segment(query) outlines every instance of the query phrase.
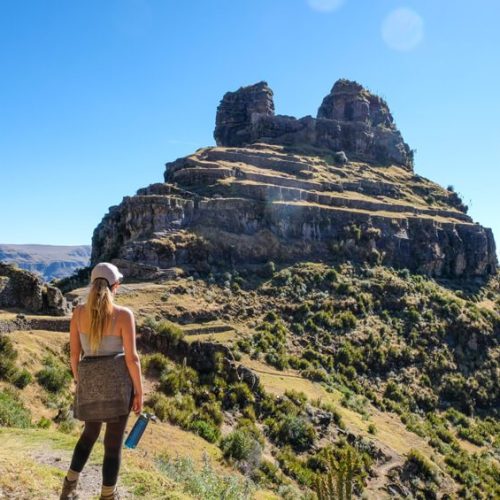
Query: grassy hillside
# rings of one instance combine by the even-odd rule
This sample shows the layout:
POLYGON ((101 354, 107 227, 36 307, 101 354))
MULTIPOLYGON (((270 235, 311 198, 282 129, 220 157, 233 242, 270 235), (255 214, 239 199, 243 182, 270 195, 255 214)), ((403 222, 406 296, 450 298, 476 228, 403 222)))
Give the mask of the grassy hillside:
MULTIPOLYGON (((425 498, 494 498, 498 495, 500 427, 498 422, 499 288, 498 276, 485 283, 461 284, 460 288, 384 267, 355 267, 348 265, 303 264, 279 270, 271 263, 263 267, 181 277, 175 280, 122 285, 116 301, 132 308, 136 312, 147 392, 146 405, 162 422, 151 423, 139 449, 125 452, 121 484, 125 495, 152 498, 219 498, 201 495, 199 482, 211 476, 217 492, 230 491, 229 498, 314 498, 315 481, 328 472, 330 455, 338 467, 352 460, 354 496, 368 498, 404 497, 425 498), (174 457, 189 457, 194 464, 179 460, 174 457)), ((34 331, 9 333, 2 359, 11 359, 0 367, 0 431, 6 443, 0 456, 0 467, 8 470, 0 480, 0 492, 13 496, 13 492, 41 488, 46 494, 56 491, 80 426, 68 416, 72 387, 68 376, 67 333, 34 331), (9 455, 27 463, 31 472, 16 482, 9 455), (36 459, 37 449, 49 455, 36 459)), ((78 288, 71 293, 84 298, 86 290, 78 288)), ((100 481, 97 468, 93 476, 94 485, 100 481)), ((94 458, 97 464, 101 446, 94 458)))

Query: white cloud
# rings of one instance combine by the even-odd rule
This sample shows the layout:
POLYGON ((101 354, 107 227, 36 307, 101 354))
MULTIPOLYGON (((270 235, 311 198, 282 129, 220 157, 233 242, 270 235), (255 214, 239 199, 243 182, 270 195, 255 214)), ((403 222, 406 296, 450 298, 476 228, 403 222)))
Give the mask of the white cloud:
POLYGON ((398 8, 389 13, 384 20, 382 24, 382 37, 385 43, 392 49, 400 51, 408 51, 417 47, 422 40, 424 35, 424 25, 422 17, 417 13, 411 9, 407 8, 398 8))
POLYGON ((320 12, 331 12, 341 7, 345 0, 308 0, 309 6, 313 9, 320 12))

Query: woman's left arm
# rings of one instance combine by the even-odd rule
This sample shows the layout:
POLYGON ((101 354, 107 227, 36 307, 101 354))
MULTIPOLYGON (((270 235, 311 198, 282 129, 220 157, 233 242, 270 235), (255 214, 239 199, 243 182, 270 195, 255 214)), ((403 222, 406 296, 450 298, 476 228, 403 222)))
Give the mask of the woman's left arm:
POLYGON ((77 319, 80 313, 81 306, 77 306, 73 311, 73 314, 70 323, 70 356, 71 368, 73 375, 75 381, 78 382, 78 364, 80 359, 81 353, 81 346, 77 324, 77 319))

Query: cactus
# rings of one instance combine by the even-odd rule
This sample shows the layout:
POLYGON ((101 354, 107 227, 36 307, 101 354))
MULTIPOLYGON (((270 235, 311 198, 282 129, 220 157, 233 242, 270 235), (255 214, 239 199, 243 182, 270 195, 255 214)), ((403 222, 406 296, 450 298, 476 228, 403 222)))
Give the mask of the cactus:
POLYGON ((330 449, 328 453, 328 471, 322 475, 317 475, 315 487, 318 500, 351 500, 352 496, 352 487, 355 465, 355 460, 353 459, 352 450, 348 449, 344 459, 340 462, 336 461, 330 449))

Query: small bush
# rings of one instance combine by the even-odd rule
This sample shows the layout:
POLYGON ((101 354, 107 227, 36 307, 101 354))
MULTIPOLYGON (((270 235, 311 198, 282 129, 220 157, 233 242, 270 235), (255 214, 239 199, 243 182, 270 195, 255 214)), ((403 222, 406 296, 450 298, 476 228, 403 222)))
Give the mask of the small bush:
POLYGON ((23 369, 15 372, 15 373, 11 379, 13 384, 17 387, 21 389, 25 388, 28 384, 32 382, 33 378, 29 371, 25 370, 27 369, 23 369))
POLYGON ((290 444, 295 451, 304 451, 309 449, 314 443, 316 436, 316 432, 312 424, 305 419, 304 417, 292 415, 286 415, 278 424, 278 428, 275 438, 281 445, 290 444))
POLYGON ((41 385, 48 391, 53 393, 58 392, 66 388, 69 384, 71 380, 71 376, 69 370, 58 360, 52 357, 47 357, 44 361, 44 368, 37 373, 37 379, 40 385, 41 385))
POLYGON ((301 372, 301 375, 306 378, 314 381, 321 382, 327 382, 328 380, 328 374, 324 369, 320 368, 309 368, 311 369, 306 369, 301 372))
POLYGON ((153 354, 148 354, 141 357, 141 365, 143 372, 149 376, 159 376, 169 368, 171 363, 167 357, 161 353, 155 353, 153 354))
POLYGON ((39 428, 46 429, 50 427, 51 425, 51 420, 47 418, 42 416, 36 424, 37 427, 39 428))
POLYGON ((195 420, 189 425, 190 430, 191 430, 199 435, 207 441, 211 443, 215 443, 219 439, 220 435, 220 431, 215 425, 204 420, 195 420))
POLYGON ((437 481, 437 471, 434 465, 419 451, 415 449, 411 449, 407 456, 407 464, 411 464, 416 470, 418 475, 421 476, 427 480, 435 482, 437 481))
POLYGON ((154 328, 157 334, 168 339, 169 346, 176 346, 179 342, 184 337, 184 333, 182 329, 177 325, 169 321, 165 320, 160 320, 162 321, 157 322, 154 328))
POLYGON ((178 393, 190 393, 198 383, 198 374, 194 369, 184 364, 180 367, 177 367, 166 373, 161 378, 159 387, 161 391, 168 395, 174 395, 178 393))
POLYGON ((7 389, 0 391, 0 426, 26 428, 31 426, 31 413, 23 404, 20 400, 16 392, 12 390, 7 389))
POLYGON ((240 408, 244 408, 255 401, 255 397, 254 395, 246 383, 240 382, 241 383, 234 384, 229 387, 226 395, 225 402, 226 407, 232 407, 237 404, 240 408))
POLYGON ((220 445, 224 457, 241 461, 242 460, 248 460, 257 447, 260 448, 259 444, 250 433, 244 430, 235 430, 223 438, 220 445))
POLYGON ((13 343, 10 337, 5 334, 0 334, 0 379, 4 379, 10 381, 16 374, 16 368, 14 362, 17 357, 17 352, 14 347, 13 343))
POLYGON ((152 413, 162 421, 167 421, 167 416, 169 400, 163 393, 157 392, 152 392, 144 402, 145 409, 146 409, 152 413))

